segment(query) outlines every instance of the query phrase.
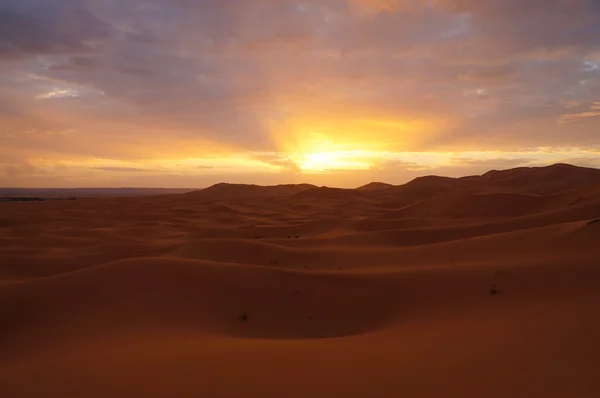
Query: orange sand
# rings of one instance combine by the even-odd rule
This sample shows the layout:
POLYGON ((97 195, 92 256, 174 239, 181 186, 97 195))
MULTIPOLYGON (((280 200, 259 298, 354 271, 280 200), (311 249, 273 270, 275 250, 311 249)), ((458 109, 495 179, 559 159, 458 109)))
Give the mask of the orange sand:
POLYGON ((193 193, 150 197, 86 199, 72 202, 0 203, 0 397, 32 397, 274 397, 456 397, 591 398, 600 396, 600 316, 600 220, 600 170, 557 165, 546 168, 512 170, 459 179, 425 177, 400 187, 377 183, 354 191, 305 185, 270 187, 219 185, 193 193), (491 284, 501 293, 489 295, 491 284))

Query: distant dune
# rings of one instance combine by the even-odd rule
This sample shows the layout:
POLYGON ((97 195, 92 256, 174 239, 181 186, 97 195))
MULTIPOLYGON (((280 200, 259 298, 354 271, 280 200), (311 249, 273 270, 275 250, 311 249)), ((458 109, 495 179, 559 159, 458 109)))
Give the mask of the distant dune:
POLYGON ((236 184, 220 183, 207 188, 189 193, 189 196, 197 199, 212 200, 223 200, 227 201, 236 200, 261 199, 269 199, 285 197, 303 191, 316 188, 314 185, 307 184, 289 185, 264 186, 241 184, 236 184))
POLYGON ((372 182, 370 183, 365 185, 358 188, 357 189, 357 190, 362 191, 373 191, 389 189, 389 188, 393 187, 393 185, 385 183, 379 182, 372 182))
POLYGON ((491 188, 499 190, 509 190, 515 192, 520 192, 544 194, 551 194, 584 187, 596 184, 600 184, 600 169, 579 167, 566 164, 556 164, 551 166, 538 168, 519 168, 501 171, 491 171, 478 178, 471 177, 471 181, 477 181, 480 186, 487 184, 491 188))
POLYGON ((377 181, 355 189, 320 187, 307 184, 270 186, 219 184, 200 190, 136 190, 22 191, 16 196, 97 196, 85 200, 0 203, 0 384, 6 398, 51 397, 215 397, 397 397, 588 398, 600 396, 597 380, 600 326, 597 308, 600 301, 600 170, 560 164, 548 167, 513 169, 460 178, 425 176, 398 187, 377 181))

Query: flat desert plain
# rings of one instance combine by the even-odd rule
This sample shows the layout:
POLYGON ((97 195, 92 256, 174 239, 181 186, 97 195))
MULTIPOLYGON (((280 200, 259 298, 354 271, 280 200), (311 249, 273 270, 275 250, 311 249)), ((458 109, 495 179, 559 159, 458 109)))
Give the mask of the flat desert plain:
POLYGON ((422 177, 399 187, 377 182, 357 189, 338 189, 305 185, 262 186, 222 184, 185 194, 0 204, 0 395, 7 398, 30 397, 211 397, 407 397, 600 398, 600 170, 558 164, 550 167, 513 169, 464 178, 422 177))

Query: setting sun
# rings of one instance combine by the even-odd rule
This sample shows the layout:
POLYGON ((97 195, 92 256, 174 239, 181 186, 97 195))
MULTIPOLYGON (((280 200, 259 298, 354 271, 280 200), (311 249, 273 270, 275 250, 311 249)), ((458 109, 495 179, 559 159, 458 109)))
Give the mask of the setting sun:
POLYGON ((370 168, 370 164, 365 160, 358 159, 350 152, 336 151, 334 152, 329 152, 313 153, 301 155, 298 159, 294 159, 297 163, 301 171, 306 172, 323 172, 335 170, 367 170, 370 168))

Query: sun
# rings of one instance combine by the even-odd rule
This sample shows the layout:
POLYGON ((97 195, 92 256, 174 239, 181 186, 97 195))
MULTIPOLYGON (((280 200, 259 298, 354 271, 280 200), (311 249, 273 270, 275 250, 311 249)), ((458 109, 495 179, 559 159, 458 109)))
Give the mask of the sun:
POLYGON ((336 157, 331 153, 319 153, 305 154, 303 157, 304 159, 300 161, 300 166, 301 170, 306 171, 317 171, 321 172, 330 169, 336 165, 336 157))
POLYGON ((320 173, 339 170, 366 170, 370 168, 370 164, 366 162, 355 159, 352 159, 352 154, 342 151, 334 151, 330 152, 323 152, 302 154, 294 159, 296 164, 299 166, 301 171, 309 173, 320 173))

